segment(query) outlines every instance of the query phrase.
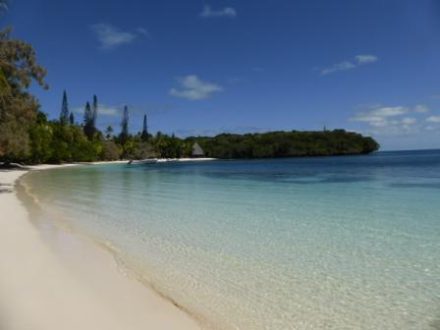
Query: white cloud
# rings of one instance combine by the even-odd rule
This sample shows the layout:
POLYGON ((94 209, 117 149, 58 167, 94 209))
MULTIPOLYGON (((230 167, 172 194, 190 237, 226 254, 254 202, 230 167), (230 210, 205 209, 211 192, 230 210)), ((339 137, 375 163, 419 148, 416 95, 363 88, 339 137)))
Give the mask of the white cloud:
POLYGON ((378 61, 378 57, 374 55, 369 55, 363 54, 365 55, 357 55, 355 58, 358 64, 366 64, 373 63, 378 61))
POLYGON ((121 114, 121 112, 119 108, 110 106, 100 105, 98 107, 98 115, 111 116, 120 116, 121 114))
MULTIPOLYGON (((121 114, 119 107, 113 106, 107 106, 102 104, 98 104, 98 116, 100 116, 100 115, 113 117, 114 116, 120 116, 121 114)), ((83 114, 84 112, 84 107, 78 107, 73 109, 73 112, 79 114, 83 114)))
POLYGON ((398 116, 404 114, 408 112, 408 109, 404 107, 400 106, 396 106, 398 107, 383 107, 372 110, 371 113, 378 116, 385 117, 389 117, 398 116))
POLYGON ((352 117, 351 121, 363 122, 374 128, 379 129, 388 129, 392 128, 395 130, 399 128, 408 128, 417 122, 416 118, 406 117, 402 119, 399 117, 410 112, 410 109, 400 106, 394 107, 377 107, 373 108, 368 111, 359 113, 352 117))
POLYGON ((407 125, 408 126, 413 125, 417 123, 417 119, 415 118, 410 117, 406 117, 402 119, 401 122, 403 125, 407 125))
POLYGON ((357 66, 353 64, 354 63, 347 61, 343 61, 345 62, 338 63, 333 65, 333 66, 323 69, 321 72, 322 75, 325 75, 340 71, 344 71, 353 69, 357 66))
POLYGON ((213 10, 209 5, 205 5, 201 13, 200 12, 200 17, 206 18, 217 17, 221 17, 234 18, 238 15, 235 9, 231 7, 226 7, 222 9, 217 10, 213 10))
POLYGON ((365 55, 359 55, 355 56, 354 60, 348 60, 338 63, 335 64, 329 67, 325 68, 321 70, 321 75, 326 75, 340 71, 344 71, 351 70, 363 65, 371 64, 378 61, 379 59, 377 56, 373 55, 369 55, 363 54, 365 55))
POLYGON ((427 118, 426 121, 432 123, 440 123, 440 116, 431 116, 427 118))
POLYGON ((396 107, 382 107, 374 108, 366 112, 362 112, 355 115, 351 120, 353 121, 364 122, 374 127, 384 127, 389 125, 389 118, 399 116, 407 113, 409 110, 404 107, 398 106, 396 107))
POLYGON ((360 122, 368 125, 371 130, 371 134, 395 136, 405 135, 419 133, 423 130, 434 130, 440 123, 440 115, 426 117, 426 115, 430 110, 427 106, 421 105, 417 105, 413 107, 409 107, 399 106, 391 107, 375 106, 359 113, 355 114, 350 120, 354 122, 360 122))
POLYGON ((178 89, 172 88, 169 93, 173 96, 190 100, 200 100, 209 98, 213 93, 220 92, 224 89, 220 86, 213 83, 202 81, 198 76, 194 75, 188 75, 188 76, 177 79, 180 86, 178 89))
POLYGON ((426 113, 430 111, 430 110, 427 106, 423 105, 416 105, 414 108, 414 112, 421 113, 426 113))
POLYGON ((122 45, 129 44, 133 42, 141 35, 148 36, 148 31, 143 28, 139 28, 134 32, 123 31, 116 27, 109 24, 99 23, 91 26, 91 28, 98 40, 102 49, 112 49, 122 45))

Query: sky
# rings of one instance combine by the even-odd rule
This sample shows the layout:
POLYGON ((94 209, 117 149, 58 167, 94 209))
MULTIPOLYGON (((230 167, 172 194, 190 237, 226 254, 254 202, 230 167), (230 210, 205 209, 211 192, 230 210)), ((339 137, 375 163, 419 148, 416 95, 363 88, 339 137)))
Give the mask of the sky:
POLYGON ((100 103, 98 123, 101 128, 111 125, 119 132, 123 105, 128 105, 130 113, 130 129, 133 133, 141 129, 143 115, 147 113, 150 132, 160 131, 180 136, 217 134, 223 132, 260 132, 272 130, 314 130, 342 128, 373 136, 381 145, 383 150, 440 148, 440 2, 436 0, 198 0, 123 0, 10 0, 9 10, 1 19, 0 26, 14 26, 13 36, 31 43, 36 51, 39 63, 48 70, 47 81, 51 88, 47 92, 36 86, 30 88, 40 101, 42 110, 52 118, 59 117, 63 90, 67 91, 70 109, 75 113, 77 121, 82 121, 84 105, 96 94, 100 103))

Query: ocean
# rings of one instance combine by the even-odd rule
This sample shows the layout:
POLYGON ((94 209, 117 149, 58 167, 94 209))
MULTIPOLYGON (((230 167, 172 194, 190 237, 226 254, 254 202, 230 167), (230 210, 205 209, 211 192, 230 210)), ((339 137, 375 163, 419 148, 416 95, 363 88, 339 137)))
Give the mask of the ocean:
POLYGON ((364 156, 327 157, 129 165, 121 164, 90 165, 33 172, 23 178, 22 183, 37 201, 40 212, 34 213, 37 222, 64 225, 109 246, 120 264, 197 318, 206 329, 440 329, 440 151, 407 151, 403 152, 381 152, 364 156))

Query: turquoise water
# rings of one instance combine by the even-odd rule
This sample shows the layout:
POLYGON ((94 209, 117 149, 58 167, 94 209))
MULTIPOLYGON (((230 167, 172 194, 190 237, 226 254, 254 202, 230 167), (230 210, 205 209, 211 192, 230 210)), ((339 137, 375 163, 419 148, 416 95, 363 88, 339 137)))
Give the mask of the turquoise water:
POLYGON ((232 329, 430 329, 440 325, 440 151, 378 153, 367 156, 245 161, 218 161, 212 162, 145 165, 100 165, 36 172, 25 177, 24 182, 38 199, 44 210, 60 215, 53 220, 66 222, 75 229, 108 243, 114 248, 120 260, 160 291, 201 320, 205 328, 232 329))

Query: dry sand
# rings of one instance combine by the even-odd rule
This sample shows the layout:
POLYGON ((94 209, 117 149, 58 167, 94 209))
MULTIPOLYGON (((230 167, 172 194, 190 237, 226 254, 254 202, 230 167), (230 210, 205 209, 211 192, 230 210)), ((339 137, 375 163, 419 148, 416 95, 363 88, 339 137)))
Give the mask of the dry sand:
MULTIPOLYGON (((14 182, 27 171, 0 171, 0 249, 0 330, 101 330, 162 329, 166 330, 181 329, 199 329, 197 322, 187 314, 151 289, 120 271, 112 255, 88 241, 60 231, 57 244, 52 244, 43 239, 40 231, 30 222, 28 212, 16 195, 14 188, 14 182)), ((52 167, 37 167, 38 170, 52 167)))

